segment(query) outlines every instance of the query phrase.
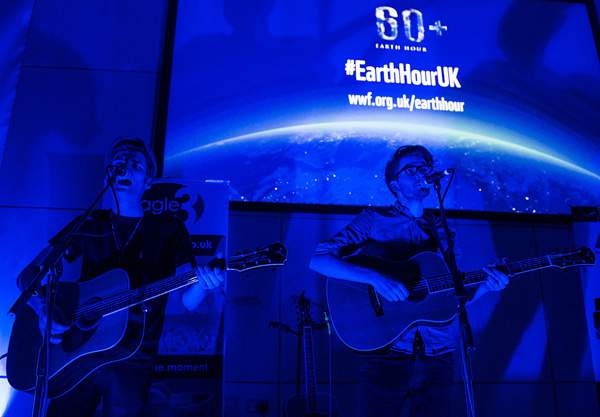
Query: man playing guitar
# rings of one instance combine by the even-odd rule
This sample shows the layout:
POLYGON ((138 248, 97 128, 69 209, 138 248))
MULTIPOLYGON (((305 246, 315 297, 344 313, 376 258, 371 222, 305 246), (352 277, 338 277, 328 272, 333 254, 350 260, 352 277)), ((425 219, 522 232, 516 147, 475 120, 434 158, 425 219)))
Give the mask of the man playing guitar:
MULTIPOLYGON (((395 205, 385 208, 370 208, 362 212, 345 227, 331 238, 318 244, 310 265, 313 270, 329 277, 371 285, 378 294, 390 302, 404 302, 410 294, 405 285, 380 270, 351 261, 352 257, 359 255, 391 261, 405 261, 422 251, 444 251, 446 246, 443 229, 436 218, 430 213, 424 211, 424 199, 429 195, 431 186, 427 184, 426 177, 433 169, 433 156, 425 147, 417 145, 399 147, 386 165, 385 178, 389 189, 396 198, 395 205)), ((436 416, 445 415, 450 406, 450 391, 453 374, 453 352, 455 348, 455 341, 449 326, 432 326, 420 325, 412 328, 403 334, 382 352, 366 357, 366 363, 361 367, 359 405, 358 416, 436 416)), ((508 275, 491 266, 484 269, 488 276, 484 284, 478 287, 472 299, 478 298, 486 292, 504 289, 508 282, 508 275)))
MULTIPOLYGON (((205 266, 197 266, 192 253, 190 238, 183 223, 174 217, 156 216, 145 216, 142 207, 142 195, 151 184, 156 172, 156 163, 152 153, 140 138, 121 138, 116 141, 108 154, 107 167, 119 167, 120 173, 115 176, 113 210, 97 210, 88 218, 74 238, 65 258, 70 262, 82 257, 80 281, 90 280, 112 269, 121 268, 129 274, 131 288, 137 288, 170 275, 195 268, 198 282, 182 291, 183 304, 192 311, 201 301, 204 290, 217 287, 225 278, 222 269, 205 266)), ((144 338, 138 351, 126 360, 102 366, 65 394, 52 400, 47 415, 53 417, 78 417, 93 416, 97 406, 102 399, 104 416, 117 417, 124 416, 133 417, 142 415, 149 386, 153 360, 157 353, 159 339, 162 329, 167 298, 164 294, 131 309, 145 316, 144 338)), ((38 315, 40 328, 43 333, 46 321, 43 305, 40 297, 32 297, 29 304, 38 315)), ((29 272, 50 248, 46 248, 18 277, 18 286, 22 291, 28 284, 29 272)), ((61 344, 61 337, 69 328, 56 319, 52 324, 51 344, 61 344)), ((50 241, 50 245, 72 226, 68 226, 50 241)))

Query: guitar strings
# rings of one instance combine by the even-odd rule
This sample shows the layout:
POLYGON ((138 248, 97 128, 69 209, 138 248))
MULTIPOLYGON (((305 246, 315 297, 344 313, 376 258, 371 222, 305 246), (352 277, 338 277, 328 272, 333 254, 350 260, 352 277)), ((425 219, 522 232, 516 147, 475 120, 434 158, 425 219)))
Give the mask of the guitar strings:
MULTIPOLYGON (((102 316, 130 306, 136 305, 144 300, 150 299, 160 294, 160 292, 157 288, 155 291, 141 291, 139 289, 126 293, 121 294, 123 295, 114 296, 109 299, 102 300, 78 310, 75 315, 75 319, 79 319, 83 315, 91 313, 102 316)), ((193 281, 186 281, 181 283, 182 287, 193 283, 193 281)))
MULTIPOLYGON (((158 282, 157 285, 150 285, 146 287, 128 290, 114 295, 109 298, 101 300, 89 305, 85 305, 76 311, 75 315, 75 319, 79 319, 83 315, 91 313, 101 313, 106 310, 109 312, 117 309, 125 304, 133 302, 138 300, 143 299, 147 296, 157 295, 172 287, 176 283, 185 286, 193 284, 197 277, 194 270, 182 274, 174 276, 158 282), (178 282, 180 280, 183 282, 178 282)), ((228 263, 232 268, 236 268, 236 263, 241 270, 243 263, 243 256, 236 255, 229 258, 228 263)), ((259 263, 264 258, 259 258, 259 263)))
MULTIPOLYGON (((421 280, 418 282, 424 281, 422 285, 417 284, 413 288, 423 289, 424 288, 431 288, 435 287, 436 290, 451 289, 453 285, 451 274, 441 274, 421 280)), ((547 258, 546 256, 520 261, 516 261, 510 264, 509 273, 515 275, 524 271, 538 268, 549 265, 547 258)), ((464 283, 468 285, 481 282, 488 275, 482 271, 474 271, 466 273, 464 283)))
POLYGON ((109 298, 101 300, 89 305, 85 305, 76 311, 75 317, 79 318, 83 315, 90 313, 99 313, 105 310, 111 310, 120 307, 129 302, 134 302, 139 300, 146 296, 152 296, 157 295, 176 284, 187 285, 193 282, 196 277, 194 271, 188 271, 188 272, 160 281, 154 285, 125 291, 112 296, 109 298))
MULTIPOLYGON (((452 276, 449 272, 416 280, 406 281, 406 285, 411 291, 428 290, 434 290, 431 292, 439 292, 453 288, 452 276), (416 285, 409 285, 414 282, 416 285)), ((515 275, 522 272, 546 266, 550 266, 546 256, 540 257, 522 261, 516 261, 510 264, 514 268, 510 268, 511 274, 515 275)), ((481 282, 488 275, 482 271, 473 271, 465 274, 464 284, 471 285, 481 282)), ((368 293, 368 289, 351 282, 342 280, 346 286, 350 286, 356 289, 368 293)))
MULTIPOLYGON (((123 303, 144 299, 146 296, 150 296, 158 294, 172 286, 173 281, 178 281, 181 276, 176 276, 169 279, 162 281, 161 285, 148 287, 141 289, 131 290, 93 304, 78 310, 76 317, 79 318, 81 314, 86 314, 92 312, 100 312, 104 310, 110 310, 117 307, 121 307, 123 303)), ((449 289, 451 275, 446 273, 426 278, 427 279, 411 282, 418 282, 416 285, 410 286, 412 290, 431 289, 435 292, 441 290, 449 289)), ((511 265, 525 266, 528 270, 530 267, 543 266, 545 257, 525 261, 515 262, 511 265)), ((466 274, 465 283, 471 284, 472 279, 478 280, 487 274, 477 271, 466 274)), ((185 274, 181 274, 187 279, 179 284, 183 285, 190 285, 196 277, 191 271, 185 274), (192 275, 190 278, 185 275, 192 275)))
POLYGON ((146 296, 150 297, 159 294, 170 287, 181 282, 183 284, 192 281, 193 277, 187 277, 188 273, 165 280, 165 282, 157 285, 129 290, 119 293, 108 298, 82 308, 78 310, 79 315, 91 313, 99 313, 110 312, 124 307, 128 304, 143 300, 146 296))
MULTIPOLYGON (((160 285, 148 287, 141 289, 131 290, 82 308, 77 311, 76 318, 92 312, 99 312, 116 309, 124 304, 143 299, 147 296, 159 294, 166 289, 170 288, 174 282, 179 280, 182 276, 186 279, 179 285, 188 285, 192 283, 196 277, 192 270, 180 276, 176 276, 160 282, 160 285)), ((433 292, 441 290, 449 289, 451 275, 446 273, 426 278, 427 279, 411 282, 418 282, 416 285, 410 286, 413 291, 423 289, 434 290, 433 292)), ((473 278, 477 280, 487 274, 478 271, 466 274, 465 283, 470 284, 473 278)), ((528 261, 516 262, 513 264, 523 264, 529 266, 538 266, 543 259, 542 257, 528 261)))
MULTIPOLYGON (((150 298, 170 288, 176 283, 182 286, 186 286, 193 283, 197 278, 194 270, 182 274, 174 276, 158 282, 157 285, 134 289, 119 293, 111 297, 80 308, 75 312, 75 318, 78 319, 83 315, 91 313, 101 313, 106 310, 110 311, 125 307, 127 303, 137 302, 146 298, 150 298)), ((407 286, 413 291, 417 291, 426 289, 433 292, 443 291, 452 288, 451 274, 445 273, 444 274, 436 275, 407 282, 407 286), (415 283, 415 285, 410 285, 410 283, 415 283)), ((530 270, 545 266, 549 263, 546 256, 520 261, 515 261, 509 265, 513 268, 509 268, 511 273, 518 273, 524 270, 530 270), (521 271, 511 271, 516 266, 521 271)), ((465 284, 469 285, 481 282, 483 277, 488 275, 481 271, 473 271, 465 274, 465 284)), ((232 257, 230 264, 236 263, 236 257, 232 257)), ((364 288, 359 288, 364 291, 364 288)))

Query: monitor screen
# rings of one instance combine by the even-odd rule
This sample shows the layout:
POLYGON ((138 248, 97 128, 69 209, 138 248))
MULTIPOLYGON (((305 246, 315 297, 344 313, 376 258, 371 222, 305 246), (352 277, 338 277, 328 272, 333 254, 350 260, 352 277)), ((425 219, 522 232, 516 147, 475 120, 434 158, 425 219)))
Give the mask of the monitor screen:
MULTIPOLYGON (((415 144, 426 146, 435 157, 435 169, 454 168, 456 173, 447 195, 446 206, 453 209, 539 213, 567 213, 573 205, 600 205, 600 66, 587 11, 583 4, 540 1, 529 2, 505 0, 490 2, 457 1, 283 0, 179 0, 164 157, 165 175, 193 179, 230 180, 234 200, 282 203, 385 205, 393 201, 384 176, 385 165, 397 147, 415 144)), ((436 207, 433 192, 425 204, 436 207)), ((451 177, 442 180, 444 187, 451 177)))

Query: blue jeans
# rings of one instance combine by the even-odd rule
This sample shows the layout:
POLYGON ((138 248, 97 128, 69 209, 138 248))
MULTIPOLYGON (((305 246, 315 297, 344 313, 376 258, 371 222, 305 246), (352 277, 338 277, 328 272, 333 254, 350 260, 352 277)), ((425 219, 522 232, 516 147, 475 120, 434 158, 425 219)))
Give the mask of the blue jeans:
POLYGON ((428 417, 449 415, 452 408, 452 386, 454 370, 454 353, 448 353, 436 356, 426 356, 422 353, 407 355, 392 353, 384 356, 366 357, 360 373, 359 411, 358 415, 362 417, 428 417))

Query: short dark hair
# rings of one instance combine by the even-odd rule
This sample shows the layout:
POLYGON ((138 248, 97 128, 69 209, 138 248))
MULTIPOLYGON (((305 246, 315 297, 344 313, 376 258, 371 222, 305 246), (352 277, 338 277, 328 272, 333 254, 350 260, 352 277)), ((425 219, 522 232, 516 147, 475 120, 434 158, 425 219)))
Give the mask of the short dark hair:
POLYGON ((123 151, 136 151, 141 153, 144 155, 146 162, 146 173, 149 178, 153 178, 156 176, 157 166, 155 156, 148 146, 141 138, 133 137, 119 137, 114 141, 108 154, 107 155, 107 165, 111 163, 117 153, 123 151))
POLYGON ((396 150, 391 158, 387 163, 385 169, 385 180, 387 185, 391 192, 395 195, 395 193, 390 186, 391 181, 396 179, 400 161, 403 158, 408 155, 417 153, 422 155, 429 165, 433 165, 434 159, 430 151, 422 145, 406 145, 400 147, 396 150))

